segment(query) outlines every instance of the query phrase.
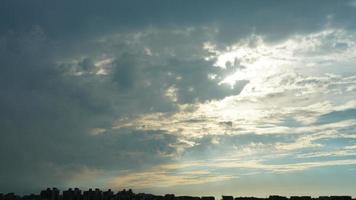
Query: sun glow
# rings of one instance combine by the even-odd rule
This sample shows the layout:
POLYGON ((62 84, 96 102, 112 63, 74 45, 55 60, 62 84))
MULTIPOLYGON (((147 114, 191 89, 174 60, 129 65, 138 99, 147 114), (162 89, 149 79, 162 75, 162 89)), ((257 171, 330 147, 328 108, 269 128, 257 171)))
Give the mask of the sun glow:
MULTIPOLYGON (((308 67, 310 63, 318 63, 323 52, 317 49, 328 45, 327 35, 335 34, 335 31, 326 31, 307 36, 295 36, 280 43, 266 43, 261 36, 254 36, 225 48, 224 50, 218 49, 217 45, 207 42, 203 48, 211 54, 206 59, 215 60, 215 66, 232 71, 218 84, 228 84, 233 88, 238 81, 248 81, 240 93, 233 96, 229 96, 219 100, 214 100, 193 104, 179 105, 179 111, 173 114, 157 113, 152 113, 139 116, 134 120, 124 121, 119 121, 115 124, 115 128, 134 127, 138 129, 154 130, 158 129, 173 133, 178 133, 187 137, 201 137, 205 135, 230 134, 242 134, 252 132, 258 134, 263 132, 265 134, 269 133, 286 132, 286 127, 279 125, 286 118, 292 116, 296 123, 307 124, 315 122, 317 116, 330 111, 330 106, 325 107, 323 102, 328 103, 326 94, 339 91, 329 89, 331 83, 336 84, 345 84, 342 76, 328 75, 314 75, 297 73, 297 69, 308 67), (310 113, 306 117, 303 113, 310 113)), ((168 90, 166 95, 172 99, 174 93, 173 90, 168 90)), ((348 52, 340 51, 340 56, 348 56, 348 52)), ((339 39, 343 39, 342 33, 339 39)), ((322 63, 317 66, 323 67, 322 63)), ((338 59, 332 62, 339 62, 338 59)), ((214 75, 209 78, 214 79, 214 75)))
POLYGON ((246 39, 236 43, 223 49, 218 49, 216 44, 206 43, 205 49, 213 55, 206 59, 215 60, 215 66, 225 69, 229 69, 233 72, 227 76, 218 84, 228 84, 233 88, 236 82, 245 80, 250 82, 240 95, 247 95, 247 92, 258 91, 258 88, 268 89, 263 86, 271 77, 281 74, 296 73, 302 72, 308 75, 322 75, 319 73, 329 69, 328 65, 333 62, 344 62, 353 60, 355 48, 340 49, 341 43, 354 44, 353 40, 341 30, 332 30, 332 29, 308 35, 296 35, 283 42, 275 43, 266 42, 262 36, 253 35, 246 39), (329 53, 326 55, 322 49, 332 49, 334 53, 329 53), (344 61, 340 60, 341 57, 346 58, 344 61), (336 38, 330 41, 330 37, 336 38), (329 64, 324 61, 328 60, 329 64))
MULTIPOLYGON (((220 51, 216 50, 213 52, 217 52, 215 66, 223 68, 233 68, 233 73, 225 77, 219 84, 229 84, 232 88, 237 81, 241 81, 246 80, 252 82, 256 84, 260 84, 264 78, 280 73, 283 69, 283 65, 291 64, 290 63, 292 59, 290 51, 286 51, 286 48, 293 46, 295 44, 284 44, 274 45, 266 44, 261 37, 253 36, 249 40, 240 42, 229 47, 224 51, 220 51)), ((209 50, 211 51, 211 47, 209 50)))

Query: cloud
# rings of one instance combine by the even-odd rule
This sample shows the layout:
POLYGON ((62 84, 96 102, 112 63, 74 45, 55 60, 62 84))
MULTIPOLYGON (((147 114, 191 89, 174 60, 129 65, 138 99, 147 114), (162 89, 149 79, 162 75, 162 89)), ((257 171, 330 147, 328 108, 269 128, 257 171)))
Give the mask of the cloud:
POLYGON ((1 33, 11 29, 19 30, 34 25, 38 25, 49 31, 49 35, 54 38, 65 39, 69 41, 81 40, 109 32, 139 29, 151 26, 198 26, 215 23, 220 29, 219 40, 225 42, 230 42, 254 32, 258 34, 264 34, 275 39, 288 36, 297 32, 313 32, 324 28, 324 23, 331 23, 327 16, 333 15, 333 25, 350 28, 356 27, 348 20, 355 16, 354 9, 348 1, 335 4, 335 1, 318 1, 305 3, 301 2, 291 3, 274 1, 270 3, 262 3, 258 1, 252 1, 247 3, 235 2, 217 3, 213 1, 204 1, 177 3, 173 1, 162 2, 156 1, 149 3, 138 1, 117 1, 111 0, 104 4, 93 0, 76 2, 66 1, 59 3, 37 1, 32 2, 10 1, 3 2, 1 13, 2 22, 1 33), (204 12, 197 11, 198 6, 204 4, 204 12), (65 10, 67 15, 57 18, 62 15, 65 10), (317 9, 322 4, 322 9, 317 9), (10 18, 15 20, 5 20, 10 18), (293 23, 293 27, 288 26, 293 23))
POLYGON ((227 54, 212 44, 203 46, 210 54, 207 60, 215 61, 216 66, 229 70, 234 67, 233 76, 237 75, 237 81, 247 80, 247 83, 239 94, 229 96, 221 99, 204 102, 179 105, 177 112, 173 113, 155 112, 139 115, 133 119, 119 120, 114 123, 114 129, 131 128, 141 130, 162 130, 192 142, 192 146, 186 146, 181 160, 188 163, 192 160, 198 160, 191 165, 198 166, 202 169, 215 172, 220 170, 233 177, 243 175, 265 173, 292 173, 324 167, 328 168, 355 165, 353 157, 356 153, 351 149, 345 149, 345 145, 354 143, 354 131, 355 123, 352 112, 355 107, 353 90, 347 89, 355 83, 353 74, 344 75, 342 70, 337 74, 327 74, 322 71, 329 71, 329 65, 337 66, 354 62, 351 53, 354 47, 352 36, 343 30, 327 30, 309 35, 298 35, 277 43, 268 44, 260 37, 255 36, 246 40, 242 40, 232 47, 226 47, 227 54), (342 40, 346 45, 339 47, 342 40), (256 40, 252 46, 250 40, 256 40), (307 63, 319 63, 314 66, 307 63), (335 141, 347 141, 346 144, 335 141), (328 57, 328 64, 323 62, 328 57), (304 70, 309 66, 311 70, 304 70), (342 94, 342 98, 336 97, 342 94))
MULTIPOLYGON (((182 62, 178 56, 160 55, 154 56, 155 52, 164 53, 166 51, 150 47, 152 55, 142 54, 147 38, 140 39, 135 46, 127 44, 124 50, 117 52, 114 44, 104 56, 100 50, 97 54, 78 55, 74 54, 64 58, 56 54, 62 50, 57 50, 55 42, 48 38, 42 28, 38 26, 13 38, 11 34, 3 36, 2 55, 2 66, 12 66, 7 68, 1 68, 3 86, 1 107, 4 112, 0 115, 3 120, 2 132, 4 134, 1 146, 1 158, 7 163, 2 165, 3 171, 15 169, 9 173, 2 173, 2 185, 5 191, 15 190, 24 192, 38 190, 48 184, 61 188, 89 181, 102 186, 106 185, 106 176, 114 171, 143 168, 168 162, 180 156, 186 147, 191 146, 190 142, 162 131, 137 131, 128 129, 112 130, 112 122, 118 118, 126 119, 135 114, 156 111, 175 111, 175 105, 182 102, 203 101, 220 98, 237 92, 228 88, 219 93, 220 87, 215 80, 208 79, 211 73, 218 74, 223 72, 202 59, 185 57, 182 62), (167 94, 167 90, 173 87, 177 88, 175 102, 167 94), (188 97, 190 87, 194 88, 196 95, 188 97), (46 173, 46 178, 36 182, 36 177, 46 173), (9 155, 15 156, 20 159, 12 159, 9 155), (194 73, 189 69, 197 67, 194 73), (101 69, 105 73, 98 73, 101 69)), ((164 31, 148 30, 145 37, 156 37, 161 34, 166 34, 168 38, 181 35, 188 46, 191 36, 186 32, 164 31)), ((109 38, 101 45, 106 48, 108 44, 133 42, 136 38, 126 35, 122 38, 109 38)), ((182 50, 171 49, 174 54, 182 50)))
POLYGON ((345 110, 339 111, 334 111, 323 115, 319 117, 318 122, 320 123, 324 123, 347 120, 348 119, 353 119, 356 115, 356 110, 354 109, 349 109, 345 110))
POLYGON ((336 3, 332 1, 283 3, 275 1, 266 3, 258 1, 218 3, 211 1, 182 3, 154 1, 149 3, 116 1, 101 2, 87 1, 39 2, 21 2, 15 1, 3 1, 0 10, 0 136, 0 160, 0 187, 5 191, 32 192, 48 185, 62 187, 77 185, 110 187, 130 186, 150 190, 149 185, 184 187, 188 184, 197 186, 215 182, 224 184, 247 175, 302 172, 323 167, 329 169, 354 166, 355 116, 355 26, 351 18, 355 16, 354 8, 347 2, 336 3))
POLYGON ((152 168, 152 169, 139 172, 135 172, 116 177, 111 180, 109 184, 111 187, 120 188, 123 186, 128 186, 140 189, 141 188, 150 188, 169 187, 179 185, 184 185, 205 184, 211 182, 217 182, 236 179, 240 176, 248 176, 255 175, 259 173, 273 172, 274 173, 288 173, 307 170, 313 168, 335 166, 352 165, 356 165, 356 160, 352 159, 348 160, 334 160, 330 161, 308 162, 281 164, 265 164, 256 160, 244 161, 231 159, 233 160, 225 159, 227 160, 220 160, 204 162, 197 162, 187 163, 180 165, 163 165, 157 168, 152 168), (193 170, 188 168, 199 166, 202 170, 193 170), (241 170, 244 169, 248 169, 253 171, 247 173, 241 170), (218 170, 225 170, 225 175, 220 174, 218 170), (228 169, 236 169, 231 173, 228 169), (185 169, 190 172, 186 174, 185 169))
MULTIPOLYGON (((230 51, 225 53, 220 50, 211 50, 215 47, 203 48, 210 52, 214 51, 216 55, 207 59, 215 61, 215 65, 222 68, 229 68, 226 63, 238 61, 244 68, 240 69, 223 79, 220 83, 228 82, 233 85, 235 81, 248 81, 240 93, 225 98, 197 104, 190 104, 180 105, 179 111, 173 114, 169 113, 159 112, 139 115, 134 121, 119 121, 115 124, 115 128, 128 127, 146 130, 155 129, 162 129, 172 132, 195 136, 202 134, 221 134, 237 132, 243 132, 245 128, 255 130, 257 125, 261 124, 270 125, 278 132, 290 128, 278 125, 288 118, 295 120, 295 125, 301 124, 310 125, 318 121, 318 117, 322 120, 327 113, 335 111, 344 104, 349 106, 348 109, 354 109, 353 101, 354 93, 348 88, 355 83, 353 75, 319 74, 331 63, 338 66, 348 62, 354 62, 352 54, 354 47, 352 35, 342 30, 327 30, 304 36, 298 35, 276 44, 269 44, 264 42, 261 37, 255 36, 239 42, 231 47, 227 47, 230 51), (335 53, 335 45, 341 41, 347 42, 348 48, 339 50, 335 53), (309 71, 299 71, 309 64, 308 63, 319 63, 317 67, 312 67, 315 72, 309 71), (337 102, 333 101, 334 95, 344 95, 343 102, 337 102), (327 56, 329 63, 325 66, 318 60, 325 60, 327 56), (230 121, 231 126, 226 127, 223 122, 230 121), (254 46, 250 46, 250 40, 254 40, 254 46), (136 124, 144 125, 137 128, 136 124), (258 73, 262 70, 266 73, 258 73), (279 104, 278 109, 275 102, 279 104)), ((335 122, 333 119, 330 123, 335 122)))
MULTIPOLYGON (((114 169, 119 170, 131 168, 135 165, 139 168, 166 162, 177 154, 175 147, 181 145, 176 137, 157 131, 150 132, 121 131, 117 133, 111 130, 112 121, 118 116, 123 116, 128 113, 135 104, 130 104, 131 98, 127 100, 121 98, 120 87, 116 87, 110 76, 91 73, 98 66, 108 67, 109 63, 105 62, 97 64, 96 59, 86 55, 85 59, 78 58, 76 62, 69 62, 68 68, 75 68, 75 72, 86 72, 81 75, 70 73, 62 68, 64 62, 61 58, 55 42, 48 38, 44 30, 36 25, 27 32, 19 33, 10 33, 1 36, 1 66, 0 70, 1 94, 0 107, 2 111, 0 115, 1 125, 0 157, 2 161, 0 177, 3 191, 16 191, 24 193, 41 189, 50 185, 61 187, 80 182, 85 176, 98 176, 98 171, 103 173, 114 169)), ((138 107, 137 112, 141 112, 138 107)))
POLYGON ((167 171, 164 166, 150 171, 136 172, 130 173, 120 176, 114 178, 109 182, 109 186, 114 188, 131 187, 138 189, 145 188, 149 188, 170 187, 180 185, 192 185, 205 183, 212 182, 216 182, 228 180, 233 178, 232 176, 220 175, 213 175, 209 173, 211 172, 205 171, 189 171, 189 173, 183 172, 177 172, 167 171))

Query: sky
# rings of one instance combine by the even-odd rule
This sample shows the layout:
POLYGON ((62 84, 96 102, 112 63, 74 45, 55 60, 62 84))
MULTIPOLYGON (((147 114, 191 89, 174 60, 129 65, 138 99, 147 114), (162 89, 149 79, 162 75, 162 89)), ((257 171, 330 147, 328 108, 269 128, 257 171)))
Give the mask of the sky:
POLYGON ((272 194, 287 195, 349 195, 356 196, 356 1, 302 0, 298 1, 266 0, 233 1, 187 0, 129 0, 75 0, 0 0, 0 192, 31 193, 49 187, 64 189, 71 187, 113 189, 131 188, 136 192, 159 194, 173 193, 177 195, 224 195, 265 197, 272 194))

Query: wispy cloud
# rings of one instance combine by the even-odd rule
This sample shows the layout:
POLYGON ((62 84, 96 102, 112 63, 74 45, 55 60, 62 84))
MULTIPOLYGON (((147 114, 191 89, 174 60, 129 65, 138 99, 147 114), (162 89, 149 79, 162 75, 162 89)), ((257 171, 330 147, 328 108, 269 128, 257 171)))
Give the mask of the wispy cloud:
POLYGON ((193 170, 185 171, 180 169, 178 164, 173 169, 171 165, 167 167, 163 165, 164 166, 157 167, 147 171, 127 173, 127 174, 113 178, 108 184, 110 186, 116 188, 130 187, 137 188, 168 187, 182 185, 188 185, 201 184, 211 182, 216 182, 228 180, 234 178, 234 176, 225 175, 221 174, 214 174, 207 170, 193 170))

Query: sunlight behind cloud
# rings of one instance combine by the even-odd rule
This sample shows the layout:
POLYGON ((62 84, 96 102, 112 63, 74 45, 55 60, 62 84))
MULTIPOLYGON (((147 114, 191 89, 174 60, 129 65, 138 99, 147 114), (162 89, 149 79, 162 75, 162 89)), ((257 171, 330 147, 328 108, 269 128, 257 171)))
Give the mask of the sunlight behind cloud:
MULTIPOLYGON (((350 53, 355 51, 356 47, 350 38, 351 36, 342 30, 326 30, 321 32, 303 36, 298 34, 286 40, 275 43, 266 43, 261 36, 252 35, 248 38, 228 47, 224 50, 217 49, 217 45, 208 42, 202 47, 217 58, 210 57, 205 59, 215 59, 215 66, 223 68, 233 68, 234 72, 226 77, 220 84, 227 83, 233 86, 237 81, 248 80, 247 84, 238 95, 227 97, 221 100, 207 102, 188 105, 179 105, 179 113, 151 113, 142 115, 133 120, 124 121, 120 120, 115 123, 114 128, 132 127, 145 130, 165 130, 175 134, 180 134, 190 137, 198 137, 211 134, 238 134, 252 132, 256 132, 260 127, 264 127, 264 133, 271 131, 277 133, 290 127, 280 125, 287 118, 293 118, 297 123, 306 124, 315 123, 319 116, 332 111, 339 107, 344 110, 356 107, 352 102, 355 92, 352 87, 356 82, 356 76, 346 76, 322 73, 323 68, 328 66, 332 63, 337 66, 343 64, 344 60, 352 61, 350 53), (345 97, 342 102, 334 100, 334 96, 343 93, 345 97), (305 73, 297 72, 306 68, 312 68, 317 71, 311 73, 311 69, 305 73), (346 43, 349 48, 340 48, 336 46, 341 43, 346 43), (318 67, 309 67, 308 63, 318 63, 318 67), (321 62, 328 56, 328 65, 321 62)), ((172 87, 166 91, 166 96, 175 101, 176 90, 172 87)))
MULTIPOLYGON (((265 79, 281 74, 297 72, 298 73, 306 73, 306 75, 320 75, 331 65, 345 65, 345 61, 355 63, 356 59, 355 55, 356 49, 353 36, 342 30, 335 30, 331 29, 308 35, 296 35, 285 41, 277 43, 271 43, 265 42, 261 36, 252 35, 247 39, 227 47, 223 50, 217 49, 216 45, 209 43, 207 51, 215 54, 215 66, 226 68, 230 67, 235 68, 235 72, 227 76, 221 83, 226 83, 232 86, 238 81, 247 80, 250 82, 240 95, 244 95, 255 94, 268 80, 265 79), (256 89, 256 92, 251 91, 256 89)), ((264 87, 264 93, 270 93, 266 89, 264 87)), ((214 59, 214 56, 210 56, 209 59, 214 59)))
MULTIPOLYGON (((327 141, 340 140, 354 140, 356 120, 349 115, 336 121, 322 122, 321 118, 338 113, 356 109, 355 92, 352 87, 356 84, 356 74, 328 73, 330 66, 347 68, 351 64, 356 64, 353 52, 356 52, 356 46, 353 41, 352 34, 341 30, 326 30, 308 35, 295 35, 285 40, 272 43, 266 41, 260 36, 253 35, 249 37, 223 49, 219 49, 217 45, 207 41, 202 48, 210 53, 204 59, 214 61, 216 67, 231 71, 219 84, 227 84, 232 87, 240 81, 249 81, 238 95, 227 96, 223 99, 189 104, 178 104, 178 112, 168 113, 156 112, 139 115, 132 119, 120 120, 113 124, 113 129, 161 130, 177 136, 186 144, 180 151, 179 158, 182 162, 191 156, 189 152, 203 145, 200 141, 209 138, 206 151, 210 152, 208 158, 201 158, 199 165, 203 170, 212 171, 229 169, 231 173, 215 174, 216 179, 227 174, 236 177, 261 173, 291 173, 321 167, 330 167, 356 164, 355 160, 344 157, 356 155, 355 149, 349 146, 334 148, 328 146, 327 141), (224 137, 244 137, 263 138, 274 137, 281 138, 270 142, 262 140, 250 141, 246 144, 239 144, 239 140, 230 143, 224 142, 224 137), (312 159, 328 157, 343 159, 336 161, 332 160, 310 161, 312 159), (285 164, 272 164, 277 161, 285 164), (343 94, 342 99, 336 97, 343 94)), ((187 174, 169 177, 165 174, 162 180, 172 179, 172 183, 179 184, 179 180, 184 180, 187 174)), ((199 179, 199 183, 215 180, 210 178, 199 179)), ((166 94, 172 98, 172 94, 170 89, 166 94)))

